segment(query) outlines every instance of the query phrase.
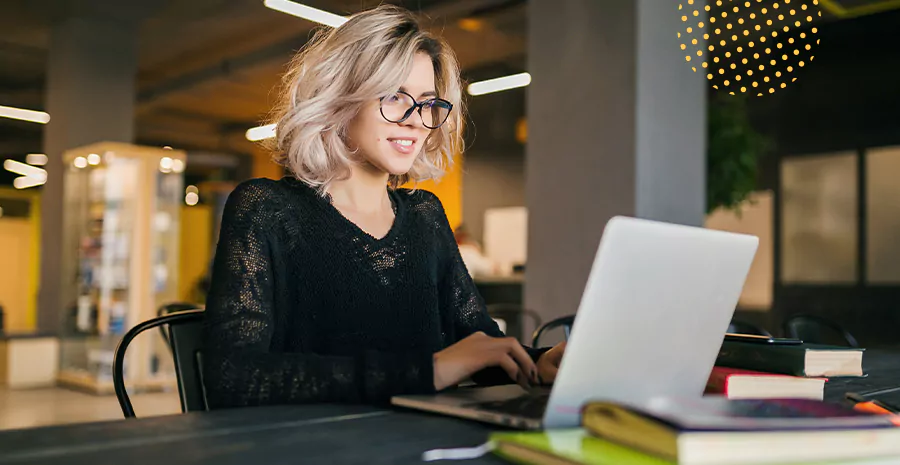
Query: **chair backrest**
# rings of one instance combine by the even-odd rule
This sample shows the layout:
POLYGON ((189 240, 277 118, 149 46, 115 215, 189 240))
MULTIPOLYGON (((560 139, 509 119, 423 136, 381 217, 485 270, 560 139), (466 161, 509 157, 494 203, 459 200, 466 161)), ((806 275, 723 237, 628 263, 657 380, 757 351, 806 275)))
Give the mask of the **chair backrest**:
POLYGON ((539 345, 541 336, 548 331, 562 326, 566 341, 569 337, 575 316, 573 315, 568 315, 549 321, 534 332, 532 340, 532 347, 536 348, 540 347, 539 345))
POLYGON ((540 316, 532 310, 525 309, 521 305, 513 303, 497 303, 487 305, 487 311, 489 315, 496 320, 502 320, 506 326, 505 334, 509 337, 512 337, 521 340, 524 333, 524 317, 527 316, 533 320, 534 329, 540 327, 541 323, 540 316))
POLYGON ((758 335, 772 337, 772 334, 764 328, 758 326, 751 323, 745 322, 740 320, 732 319, 727 331, 728 333, 747 334, 758 335))
POLYGON ((174 324, 169 323, 170 346, 172 350, 181 404, 183 412, 208 410, 202 379, 201 358, 200 359, 202 340, 202 309, 199 318, 194 318, 174 324))
MULTIPOLYGON (((187 310, 192 310, 200 308, 196 304, 185 302, 174 302, 161 306, 157 311, 157 316, 163 316, 175 312, 187 310)), ((160 325, 158 328, 162 337, 166 342, 167 344, 170 343, 169 339, 169 335, 167 331, 167 325, 160 325)))
POLYGON ((792 338, 800 339, 807 343, 847 346, 857 348, 859 344, 855 337, 843 328, 834 322, 818 316, 803 314, 799 314, 791 317, 784 322, 783 327, 785 335, 792 338))
POLYGON ((172 349, 182 407, 182 411, 205 410, 205 405, 198 355, 201 343, 201 329, 204 310, 196 309, 174 312, 145 321, 133 327, 124 335, 116 348, 113 363, 113 383, 115 392, 124 416, 129 419, 136 416, 125 387, 124 372, 124 364, 127 348, 134 338, 144 331, 164 325, 168 325, 170 329, 170 345, 172 349))

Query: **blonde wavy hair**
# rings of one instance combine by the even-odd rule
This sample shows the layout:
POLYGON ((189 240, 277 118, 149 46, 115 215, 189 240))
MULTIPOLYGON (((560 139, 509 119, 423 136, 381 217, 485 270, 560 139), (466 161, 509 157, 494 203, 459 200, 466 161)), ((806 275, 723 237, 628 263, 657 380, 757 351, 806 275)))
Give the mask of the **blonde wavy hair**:
POLYGON ((396 6, 385 5, 350 16, 347 22, 335 29, 320 29, 293 59, 283 81, 284 89, 270 121, 276 125, 276 138, 271 142, 275 161, 289 170, 293 176, 323 193, 331 182, 349 177, 352 165, 359 161, 347 144, 347 126, 364 104, 398 91, 411 71, 415 53, 426 53, 433 63, 437 95, 453 104, 453 110, 447 120, 440 128, 432 130, 418 156, 406 174, 389 176, 389 187, 395 188, 410 181, 418 182, 430 179, 439 179, 453 162, 453 155, 462 149, 463 106, 458 63, 452 51, 445 41, 422 29, 418 20, 411 12, 396 6))

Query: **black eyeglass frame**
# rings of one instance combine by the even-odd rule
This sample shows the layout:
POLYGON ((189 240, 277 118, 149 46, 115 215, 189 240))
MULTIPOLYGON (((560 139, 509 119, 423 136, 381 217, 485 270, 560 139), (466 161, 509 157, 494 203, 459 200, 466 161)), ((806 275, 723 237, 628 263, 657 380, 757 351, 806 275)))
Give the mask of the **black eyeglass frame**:
POLYGON ((453 104, 446 100, 435 97, 427 99, 421 102, 417 102, 413 96, 403 91, 398 91, 394 94, 403 94, 409 97, 413 104, 405 111, 404 116, 400 119, 395 121, 390 119, 384 114, 383 105, 383 101, 385 97, 380 98, 380 113, 385 120, 392 123, 401 123, 405 121, 417 110, 425 127, 431 129, 438 129, 446 122, 453 109, 453 104), (422 113, 422 109, 430 102, 441 102, 447 105, 447 114, 444 119, 436 126, 432 127, 425 123, 422 113))

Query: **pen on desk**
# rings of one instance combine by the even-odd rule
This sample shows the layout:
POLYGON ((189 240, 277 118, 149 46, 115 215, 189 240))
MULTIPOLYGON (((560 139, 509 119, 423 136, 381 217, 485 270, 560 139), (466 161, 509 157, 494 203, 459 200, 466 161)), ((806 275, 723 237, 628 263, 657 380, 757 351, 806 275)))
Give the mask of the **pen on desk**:
POLYGON ((855 403, 852 407, 856 410, 866 412, 882 414, 895 414, 900 413, 896 407, 877 400, 870 400, 857 393, 849 392, 845 394, 845 398, 855 403))
POLYGON ((896 414, 900 413, 900 409, 896 405, 885 402, 884 401, 876 400, 877 401, 873 401, 883 408, 890 411, 892 413, 896 414))
POLYGON ((875 402, 869 401, 861 402, 854 404, 853 409, 857 411, 879 414, 892 414, 896 413, 879 405, 875 402))
POLYGON ((894 387, 885 389, 881 389, 873 391, 864 392, 858 395, 863 396, 881 395, 898 391, 900 391, 900 386, 896 387, 894 387))

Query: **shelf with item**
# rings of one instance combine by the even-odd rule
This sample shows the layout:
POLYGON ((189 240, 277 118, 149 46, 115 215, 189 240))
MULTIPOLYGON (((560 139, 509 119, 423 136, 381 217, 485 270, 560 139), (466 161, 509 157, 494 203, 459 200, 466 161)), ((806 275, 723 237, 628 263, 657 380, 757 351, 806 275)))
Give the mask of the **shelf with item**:
MULTIPOLYGON (((65 195, 63 276, 67 276, 62 293, 66 312, 61 349, 59 383, 98 393, 111 392, 112 356, 122 335, 137 323, 154 317, 160 305, 177 300, 180 209, 183 198, 183 177, 187 154, 181 151, 119 143, 104 142, 70 150, 63 155, 65 166, 65 195)), ((133 389, 157 389, 174 385, 174 371, 165 341, 155 333, 135 340, 129 348, 125 362, 126 382, 133 389)))

